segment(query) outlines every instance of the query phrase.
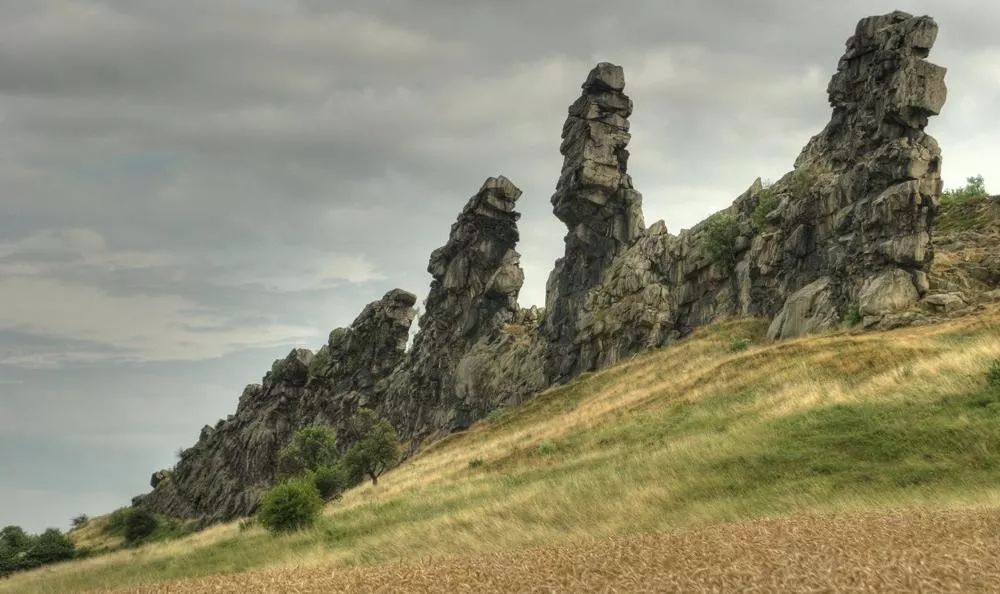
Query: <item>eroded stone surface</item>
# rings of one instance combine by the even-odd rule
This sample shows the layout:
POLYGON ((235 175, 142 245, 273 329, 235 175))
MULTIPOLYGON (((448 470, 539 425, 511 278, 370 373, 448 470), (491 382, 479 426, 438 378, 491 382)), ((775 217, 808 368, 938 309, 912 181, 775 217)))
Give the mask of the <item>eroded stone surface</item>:
MULTIPOLYGON (((886 316, 910 307, 929 286, 926 273, 933 256, 931 245, 932 222, 940 192, 940 152, 934 139, 923 132, 928 117, 940 111, 945 98, 944 69, 925 61, 938 29, 933 19, 898 12, 860 20, 828 88, 833 113, 828 126, 805 146, 792 171, 766 189, 758 179, 729 208, 692 229, 671 236, 662 221, 611 250, 611 261, 590 257, 587 280, 599 279, 588 288, 577 291, 587 283, 550 280, 549 304, 568 303, 574 306, 552 312, 565 334, 552 334, 562 341, 552 355, 560 360, 552 379, 607 365, 625 356, 685 335, 691 328, 728 316, 772 317, 771 337, 790 337, 838 324, 853 308, 864 309, 866 324, 878 327, 886 316)), ((594 208, 580 201, 582 215, 559 215, 564 221, 590 220, 594 208)), ((565 261, 553 273, 554 280, 579 278, 567 273, 565 261)), ((567 237, 567 253, 584 253, 572 235, 567 237)))
POLYGON ((568 116, 563 128, 560 151, 564 156, 564 163, 555 194, 551 198, 555 215, 566 224, 565 255, 557 261, 547 283, 545 330, 552 345, 546 371, 551 379, 564 379, 575 371, 574 339, 577 333, 577 317, 589 290, 601 282, 604 272, 615 258, 642 234, 644 226, 641 208, 641 196, 633 187, 627 171, 628 152, 626 148, 630 139, 628 118, 632 111, 632 101, 624 93, 625 82, 622 67, 602 62, 592 70, 584 83, 581 97, 569 107, 568 116))

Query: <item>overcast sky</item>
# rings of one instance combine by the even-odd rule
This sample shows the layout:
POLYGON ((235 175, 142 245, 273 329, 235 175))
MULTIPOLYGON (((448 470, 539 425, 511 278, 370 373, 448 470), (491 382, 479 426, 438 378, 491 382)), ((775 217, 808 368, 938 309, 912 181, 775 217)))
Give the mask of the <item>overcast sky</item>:
POLYGON ((947 186, 982 172, 991 191, 999 192, 1000 4, 994 2, 746 1, 342 0, 0 0, 0 496, 0 524, 17 523, 32 531, 67 525, 70 516, 107 512, 147 489, 150 472, 174 464, 177 448, 193 444, 201 427, 234 411, 239 393, 293 346, 319 347, 332 327, 349 324, 365 304, 396 286, 424 295, 430 279, 425 270, 430 251, 444 242, 455 215, 488 175, 506 174, 523 190, 520 250, 527 277, 521 305, 542 304, 546 275, 561 252, 564 228, 551 214, 549 200, 560 170, 559 137, 567 108, 594 62, 611 61, 625 66, 628 93, 634 100, 630 171, 644 198, 647 223, 663 218, 674 233, 726 205, 757 177, 776 179, 788 170, 802 146, 829 118, 825 86, 859 17, 898 9, 934 15, 942 29, 930 59, 948 68, 949 101, 928 129, 942 145, 947 186))

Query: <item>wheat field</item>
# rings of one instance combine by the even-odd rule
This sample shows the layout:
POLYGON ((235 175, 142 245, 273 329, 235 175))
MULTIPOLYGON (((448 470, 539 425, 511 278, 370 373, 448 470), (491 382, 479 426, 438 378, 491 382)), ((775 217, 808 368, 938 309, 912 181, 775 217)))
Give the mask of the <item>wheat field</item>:
POLYGON ((611 592, 869 592, 995 592, 1000 583, 1000 512, 993 510, 934 511, 918 510, 872 514, 808 516, 752 521, 670 533, 617 537, 513 552, 440 558, 347 569, 316 567, 290 567, 135 588, 126 592, 147 593, 386 592, 442 593, 461 592, 536 592, 540 593, 611 592))

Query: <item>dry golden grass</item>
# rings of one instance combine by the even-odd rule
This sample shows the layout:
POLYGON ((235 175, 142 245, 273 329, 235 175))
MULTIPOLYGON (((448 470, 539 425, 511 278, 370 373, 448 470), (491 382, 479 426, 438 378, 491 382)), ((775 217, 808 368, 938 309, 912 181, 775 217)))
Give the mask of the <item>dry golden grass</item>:
POLYGON ((124 536, 108 535, 106 528, 111 515, 90 518, 83 526, 71 530, 68 535, 78 549, 84 549, 97 552, 117 549, 121 547, 124 542, 124 536))
POLYGON ((231 592, 236 593, 277 592, 731 592, 991 592, 1000 587, 1000 510, 920 510, 858 515, 805 516, 753 521, 670 533, 615 537, 578 543, 475 556, 437 558, 346 569, 323 567, 289 567, 129 589, 122 592, 146 593, 231 592))

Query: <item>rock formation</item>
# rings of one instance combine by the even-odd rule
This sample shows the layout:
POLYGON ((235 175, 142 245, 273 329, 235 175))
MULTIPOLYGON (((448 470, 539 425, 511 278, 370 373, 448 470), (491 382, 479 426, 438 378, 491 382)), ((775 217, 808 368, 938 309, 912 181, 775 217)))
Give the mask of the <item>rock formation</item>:
MULTIPOLYGON (((428 268, 433 280, 412 348, 405 349, 415 296, 397 289, 367 307, 349 328, 335 330, 317 355, 298 348, 276 363, 260 385, 248 385, 233 416, 203 430, 196 446, 184 451, 175 469, 154 474, 153 491, 135 502, 161 513, 214 521, 251 513, 262 491, 274 481, 276 456, 297 429, 318 422, 341 427, 360 406, 371 408, 391 421, 412 449, 435 435, 463 429, 495 408, 521 402, 550 385, 686 335, 693 328, 730 315, 772 318, 769 335, 781 339, 833 326, 848 317, 861 317, 866 327, 887 327, 907 321, 903 313, 928 290, 932 230, 940 189, 940 154, 936 142, 923 131, 929 116, 939 113, 945 98, 944 69, 925 61, 938 31, 933 19, 898 12, 860 20, 827 90, 834 113, 825 129, 806 144, 792 171, 768 188, 757 179, 731 206, 691 229, 671 235, 662 221, 644 228, 640 199, 627 172, 630 100, 625 94, 622 68, 602 62, 590 72, 562 130, 563 167, 552 201, 555 215, 566 224, 565 253, 549 276, 545 310, 519 308, 517 298, 523 279, 516 247, 519 191, 506 177, 490 178, 462 210, 445 245, 433 252, 428 268)), ((957 308, 954 299, 934 297, 935 309, 957 308)))
POLYGON ((376 388, 403 358, 410 325, 414 316, 415 295, 396 289, 367 306, 350 327, 334 330, 318 356, 305 349, 294 349, 285 359, 276 361, 261 383, 248 385, 239 400, 235 414, 213 426, 205 425, 195 446, 181 452, 180 459, 173 470, 155 473, 151 482, 153 492, 134 501, 157 512, 176 517, 197 518, 207 522, 225 520, 254 512, 263 491, 276 481, 278 451, 290 442, 295 431, 310 424, 325 423, 340 426, 361 406, 369 405, 376 388))
POLYGON ((507 331, 507 326, 517 321, 523 324, 533 321, 519 313, 517 299, 524 277, 515 248, 518 237, 516 222, 520 216, 514 209, 521 192, 506 177, 488 178, 478 193, 472 197, 453 226, 447 243, 432 253, 428 269, 433 278, 418 333, 404 363, 392 378, 385 396, 385 414, 403 434, 409 437, 425 436, 436 431, 463 429, 504 401, 509 402, 543 387, 539 369, 522 368, 511 369, 508 377, 496 377, 500 385, 483 383, 480 367, 492 367, 492 357, 501 355, 502 347, 518 344, 507 331), (491 353, 477 365, 475 352, 491 353))
POLYGON ((372 408, 393 423, 402 437, 414 443, 437 432, 459 430, 499 405, 516 403, 543 388, 541 342, 535 339, 541 315, 535 310, 519 311, 516 299, 524 278, 514 246, 518 239, 514 206, 521 192, 503 176, 489 179, 461 212, 446 244, 432 254, 428 269, 434 279, 412 348, 406 352, 407 337, 415 314, 415 295, 396 289, 366 307, 350 327, 332 330, 328 343, 315 355, 306 349, 295 349, 284 359, 275 362, 261 384, 246 386, 234 416, 203 429, 197 445, 183 452, 174 470, 155 473, 150 495, 138 497, 136 503, 167 515, 217 521, 249 514, 256 508, 262 491, 275 482, 278 451, 288 443, 296 430, 314 424, 329 424, 341 430, 359 407, 372 408))
MULTIPOLYGON (((580 308, 560 311, 561 325, 571 336, 560 335, 561 372, 568 375, 602 367, 638 351, 657 346, 720 317, 742 315, 772 318, 770 336, 785 338, 832 326, 857 309, 867 326, 893 325, 894 314, 913 304, 927 289, 926 271, 932 259, 930 244, 933 218, 940 189, 940 154, 935 140, 923 132, 928 117, 939 112, 945 98, 944 69, 925 61, 938 31, 933 19, 898 12, 861 20, 828 87, 833 114, 827 127, 807 144, 790 173, 766 189, 758 180, 728 208, 688 231, 672 236, 660 221, 621 249, 601 270, 589 270, 599 281, 585 291, 580 308)), ((558 293, 569 285, 550 282, 549 303, 578 302, 580 292, 558 293)), ((554 277, 564 273, 557 264, 554 277)))
POLYGON ((551 198, 555 215, 569 227, 565 240, 565 256, 557 261, 547 283, 545 330, 552 345, 546 371, 550 379, 565 379, 574 369, 573 344, 576 334, 576 318, 588 291, 601 282, 604 272, 615 258, 639 237, 644 227, 641 209, 641 195, 634 190, 627 169, 628 152, 626 147, 630 139, 628 117, 632 114, 633 103, 624 93, 625 82, 622 67, 601 62, 588 75, 580 98, 569 107, 569 115, 563 127, 560 151, 565 158, 555 194, 551 198))

